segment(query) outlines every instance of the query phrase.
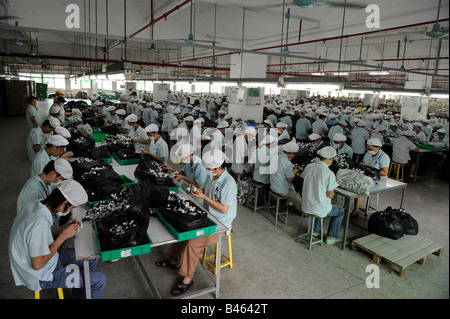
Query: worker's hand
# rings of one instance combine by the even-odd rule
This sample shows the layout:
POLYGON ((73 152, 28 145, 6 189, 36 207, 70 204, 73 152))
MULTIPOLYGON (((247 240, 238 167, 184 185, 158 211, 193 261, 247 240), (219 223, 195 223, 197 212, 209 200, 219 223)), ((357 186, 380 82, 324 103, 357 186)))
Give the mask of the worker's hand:
POLYGON ((151 153, 146 149, 142 150, 141 148, 141 154, 146 154, 151 155, 151 153))
POLYGON ((70 223, 70 220, 69 222, 65 224, 67 225, 61 233, 60 235, 65 239, 67 239, 72 237, 76 235, 77 231, 77 230, 80 226, 80 223, 77 221, 70 223))
POLYGON ((67 151, 69 152, 66 152, 59 157, 64 159, 68 157, 73 157, 74 155, 75 154, 71 151, 67 151))
POLYGON ((203 192, 203 189, 195 187, 193 184, 189 184, 189 186, 188 187, 192 189, 191 192, 192 195, 196 198, 202 199, 206 198, 206 196, 203 192), (194 187, 195 188, 195 192, 194 189, 194 187))
POLYGON ((294 175, 297 175, 299 173, 299 169, 297 168, 295 169, 294 169, 293 173, 294 171, 294 175))
POLYGON ((166 164, 163 164, 162 167, 163 168, 170 171, 175 171, 175 169, 173 169, 170 165, 166 164))
POLYGON ((179 181, 180 180, 184 179, 184 176, 180 174, 176 174, 175 176, 174 174, 173 180, 179 181))

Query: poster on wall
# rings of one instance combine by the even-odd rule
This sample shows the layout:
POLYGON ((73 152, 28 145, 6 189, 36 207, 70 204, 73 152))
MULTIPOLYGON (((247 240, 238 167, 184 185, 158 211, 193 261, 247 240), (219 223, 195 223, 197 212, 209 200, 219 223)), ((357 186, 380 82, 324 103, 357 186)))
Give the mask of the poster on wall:
POLYGON ((234 86, 229 88, 229 104, 237 104, 239 103, 238 98, 239 87, 238 86, 234 86))
POLYGON ((247 103, 249 105, 260 105, 261 103, 261 89, 259 88, 248 88, 248 92, 247 103))
POLYGON ((161 91, 166 91, 170 90, 170 87, 168 83, 159 83, 158 86, 158 90, 161 91))
POLYGON ((418 96, 402 96, 400 100, 401 110, 401 115, 403 118, 406 114, 411 120, 415 120, 418 118, 419 112, 419 108, 421 108, 422 97, 418 96))

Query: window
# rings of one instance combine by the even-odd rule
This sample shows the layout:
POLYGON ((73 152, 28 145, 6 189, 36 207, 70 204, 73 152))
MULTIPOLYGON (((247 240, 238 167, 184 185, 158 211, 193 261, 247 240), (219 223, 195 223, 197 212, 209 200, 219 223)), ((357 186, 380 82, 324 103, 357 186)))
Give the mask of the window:
POLYGON ((145 90, 145 81, 137 81, 136 86, 136 90, 143 91, 145 90))
POLYGON ((43 78, 43 83, 47 84, 48 88, 53 88, 55 87, 53 75, 44 75, 43 78))
POLYGON ((31 81, 35 81, 35 83, 44 83, 42 77, 42 75, 40 74, 31 74, 31 81))
POLYGON ((102 85, 103 90, 112 90, 112 81, 106 80, 101 81, 103 82, 102 85))
POLYGON ((77 90, 81 89, 81 80, 76 78, 72 78, 71 81, 71 89, 73 90, 77 90))
POLYGON ((153 92, 153 82, 151 81, 145 81, 145 91, 149 92, 153 92))
POLYGON ((54 77, 54 87, 58 89, 65 89, 65 76, 62 74, 55 74, 54 77))
POLYGON ((81 88, 84 89, 91 89, 91 80, 89 79, 83 79, 79 82, 81 82, 81 88))

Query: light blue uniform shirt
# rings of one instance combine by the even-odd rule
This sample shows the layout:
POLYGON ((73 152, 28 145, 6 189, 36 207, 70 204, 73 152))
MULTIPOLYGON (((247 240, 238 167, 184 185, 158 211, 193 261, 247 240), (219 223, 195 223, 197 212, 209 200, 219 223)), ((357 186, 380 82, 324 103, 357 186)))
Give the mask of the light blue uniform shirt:
POLYGON ((287 115, 280 119, 280 122, 282 122, 288 125, 288 128, 292 128, 293 124, 292 125, 292 121, 289 115, 287 115))
POLYGON ((225 168, 223 172, 218 179, 214 180, 209 175, 206 179, 204 187, 203 185, 204 194, 211 199, 218 200, 221 204, 225 205, 229 205, 228 211, 224 214, 211 206, 205 201, 204 208, 215 217, 223 224, 228 228, 226 233, 230 234, 232 227, 232 222, 236 216, 237 212, 237 186, 235 181, 225 168))
POLYGON ((296 124, 296 139, 305 140, 308 138, 308 130, 312 129, 311 123, 310 122, 307 118, 303 117, 299 119, 296 124))
POLYGON ((342 134, 344 133, 342 127, 339 125, 333 125, 329 130, 328 136, 330 141, 330 145, 333 146, 334 146, 334 143, 333 138, 336 133, 340 133, 342 134))
POLYGON ((333 173, 324 162, 318 160, 315 162, 307 165, 303 173, 303 180, 304 178, 302 193, 302 210, 306 213, 316 215, 320 217, 325 217, 332 209, 331 199, 327 196, 327 192, 333 190, 339 186, 333 173))
POLYGON ((370 166, 381 170, 382 168, 389 167, 390 163, 390 159, 389 156, 380 149, 378 153, 374 156, 367 152, 364 157, 363 159, 363 163, 368 166, 370 166))
MULTIPOLYGON (((186 163, 182 169, 183 172, 188 179, 193 180, 202 187, 204 185, 207 178, 206 168, 203 165, 201 159, 197 156, 195 156, 193 163, 186 163)), ((187 190, 187 183, 184 181, 186 185, 183 185, 183 189, 187 190)))
POLYGON ((155 124, 159 126, 157 127, 161 127, 161 125, 158 119, 159 115, 157 111, 158 110, 152 110, 151 114, 151 118, 150 122, 151 124, 155 124))
POLYGON ((169 152, 167 143, 164 141, 162 137, 160 137, 156 143, 155 140, 152 140, 149 147, 149 152, 159 157, 165 157, 164 164, 167 164, 169 156, 169 152))
POLYGON ((270 189, 276 193, 282 195, 287 195, 290 189, 294 190, 293 184, 286 179, 294 177, 293 165, 286 155, 282 152, 278 157, 278 168, 275 172, 270 175, 270 185, 271 183, 270 189))
POLYGON ((345 142, 341 149, 337 149, 338 154, 342 154, 345 153, 349 155, 351 160, 353 157, 353 151, 350 146, 348 146, 345 142))
POLYGON ((144 109, 142 117, 143 121, 145 125, 146 126, 147 126, 152 123, 151 120, 151 114, 153 111, 154 110, 150 107, 148 107, 144 109))
POLYGON ((389 128, 388 130, 387 128, 386 134, 388 135, 397 136, 395 137, 401 136, 399 135, 403 132, 401 130, 397 128, 395 131, 394 131, 389 128))
POLYGON ((278 140, 280 141, 284 139, 290 139, 290 136, 287 130, 287 128, 285 128, 283 132, 279 135, 278 140))
POLYGON ((43 149, 45 147, 46 141, 45 135, 40 126, 33 128, 28 135, 26 144, 27 148, 28 156, 31 162, 32 161, 33 161, 37 153, 33 150, 33 145, 39 144, 41 148, 39 149, 43 149))
POLYGON ((49 247, 54 241, 51 231, 53 220, 51 212, 38 199, 34 199, 27 203, 19 212, 14 221, 10 232, 8 249, 10 264, 16 286, 24 285, 31 290, 40 291, 41 289, 39 281, 52 281, 54 277, 52 273, 56 266, 59 258, 58 251, 40 270, 34 270, 31 265, 31 257, 35 257, 49 255, 50 251, 49 247))
MULTIPOLYGON (((440 142, 443 143, 445 143, 443 144, 447 147, 449 147, 449 139, 446 135, 440 142)), ((439 136, 437 135, 433 138, 432 142, 439 142, 439 138, 439 136)))
MULTIPOLYGON (((269 148, 264 145, 253 152, 251 157, 249 163, 253 165, 253 180, 260 183, 266 184, 270 184, 270 167, 271 163, 276 164, 272 159, 274 155, 269 148)), ((274 172, 276 171, 276 167, 273 171, 274 172)))
MULTIPOLYGON (((136 130, 133 128, 130 130, 128 135, 131 139, 145 141, 149 139, 149 137, 145 131, 141 126, 138 126, 138 127, 136 130)), ((135 150, 140 152, 140 151, 142 147, 146 147, 146 144, 136 143, 133 145, 135 146, 135 150)))
POLYGON ((39 175, 35 175, 27 180, 18 196, 17 203, 17 212, 19 212, 21 208, 27 204, 30 200, 35 199, 44 200, 51 192, 51 187, 47 186, 44 182, 39 175))
POLYGON ((351 133, 350 137, 352 141, 352 145, 351 146, 354 153, 359 154, 364 154, 366 150, 366 142, 369 138, 369 134, 364 128, 360 127, 358 127, 351 133))
POLYGON ((31 170, 31 174, 30 176, 32 177, 36 175, 40 175, 47 164, 49 161, 58 159, 58 157, 49 156, 46 151, 43 147, 36 155, 32 163, 31 170))

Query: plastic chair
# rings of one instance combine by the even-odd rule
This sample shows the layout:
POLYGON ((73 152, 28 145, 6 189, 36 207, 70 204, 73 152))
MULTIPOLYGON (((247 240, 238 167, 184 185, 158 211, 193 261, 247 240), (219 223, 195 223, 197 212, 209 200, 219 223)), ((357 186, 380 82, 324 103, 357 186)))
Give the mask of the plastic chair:
MULTIPOLYGON (((214 271, 214 275, 217 275, 218 265, 218 242, 216 242, 215 245, 215 253, 211 255, 207 256, 207 247, 205 247, 204 252, 202 264, 205 265, 205 263, 212 267, 214 271), (215 261, 210 261, 213 257, 215 261)), ((229 257, 228 257, 223 254, 221 254, 221 258, 224 258, 225 260, 224 262, 220 263, 220 268, 222 268, 228 266, 229 266, 231 270, 233 268, 232 249, 231 238, 231 234, 234 234, 233 230, 228 236, 227 234, 228 240, 229 257)))
MULTIPOLYGON (((63 288, 57 288, 57 291, 59 299, 64 299, 63 288)), ((40 291, 35 291, 35 299, 40 299, 40 291)))
POLYGON ((404 172, 404 164, 398 163, 391 161, 388 174, 388 178, 391 177, 391 172, 393 168, 394 170, 394 174, 396 171, 396 175, 395 180, 402 182, 403 182, 404 172), (401 170, 401 176, 399 179, 400 172, 401 170))
POLYGON ((316 244, 321 244, 319 245, 323 246, 323 219, 325 218, 321 218, 316 215, 308 214, 304 212, 302 213, 304 217, 308 217, 309 219, 308 224, 308 228, 307 232, 303 233, 302 232, 302 225, 303 217, 300 224, 299 234, 296 240, 298 242, 302 241, 300 240, 305 240, 308 244, 308 249, 311 250, 312 246, 316 244), (315 218, 320 218, 321 224, 321 229, 320 240, 318 240, 314 241, 314 237, 313 234, 315 218))

